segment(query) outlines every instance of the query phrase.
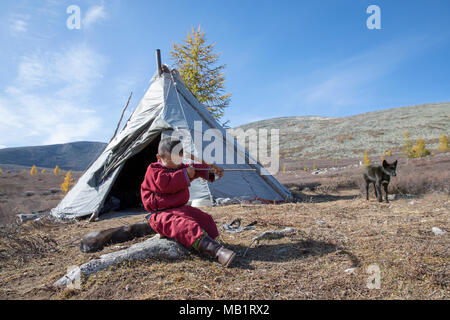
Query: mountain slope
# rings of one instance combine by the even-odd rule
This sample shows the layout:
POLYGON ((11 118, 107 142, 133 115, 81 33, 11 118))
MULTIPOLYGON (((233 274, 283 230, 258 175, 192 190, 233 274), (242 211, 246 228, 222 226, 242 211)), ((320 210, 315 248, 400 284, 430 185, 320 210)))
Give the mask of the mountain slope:
MULTIPOLYGON (((413 144, 418 137, 422 137, 430 148, 436 148, 440 134, 448 135, 450 131, 450 103, 436 103, 388 109, 345 117, 290 117, 276 118, 254 122, 233 128, 229 133, 236 129, 246 130, 252 128, 256 130, 263 129, 279 129, 280 145, 280 154, 284 159, 305 158, 315 159, 320 158, 346 158, 361 157, 365 150, 374 155, 381 155, 384 150, 391 149, 395 151, 399 151, 405 139, 404 134, 408 130, 413 144)), ((268 141, 270 146, 270 137, 268 141)))
POLYGON ((41 146, 20 147, 0 149, 0 164, 30 166, 35 165, 39 167, 49 168, 53 168, 57 165, 62 169, 80 171, 85 170, 103 151, 107 144, 99 142, 90 142, 83 141, 70 143, 41 146))

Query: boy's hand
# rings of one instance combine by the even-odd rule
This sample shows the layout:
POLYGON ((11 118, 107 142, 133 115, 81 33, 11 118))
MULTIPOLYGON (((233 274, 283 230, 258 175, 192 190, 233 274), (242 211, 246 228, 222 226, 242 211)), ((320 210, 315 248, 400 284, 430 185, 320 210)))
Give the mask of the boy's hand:
POLYGON ((186 170, 189 177, 190 178, 192 179, 195 175, 195 168, 191 166, 187 167, 186 166, 186 170))
POLYGON ((217 174, 219 178, 219 179, 223 176, 224 170, 220 167, 216 165, 212 164, 210 166, 210 171, 208 172, 212 173, 217 174))

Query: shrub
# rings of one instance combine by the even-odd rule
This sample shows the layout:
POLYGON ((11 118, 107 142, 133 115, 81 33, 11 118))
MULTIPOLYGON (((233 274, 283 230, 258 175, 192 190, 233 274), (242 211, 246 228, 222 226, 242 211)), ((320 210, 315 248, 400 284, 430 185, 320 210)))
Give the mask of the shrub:
POLYGON ((427 156, 431 154, 429 150, 425 148, 425 143, 423 139, 421 138, 419 138, 416 142, 416 144, 411 150, 412 157, 417 158, 419 158, 427 156))
POLYGON ((58 165, 56 165, 53 171, 55 175, 59 175, 60 173, 60 169, 58 165))
POLYGON ((412 144, 410 140, 410 138, 409 131, 406 131, 404 135, 405 136, 404 145, 403 150, 404 148, 404 153, 406 157, 410 158, 414 157, 412 151, 412 144))
POLYGON ((439 139, 439 144, 437 150, 443 152, 447 152, 449 151, 448 146, 448 140, 446 135, 444 134, 442 134, 439 139))
POLYGON ((370 164, 370 157, 369 159, 368 154, 366 150, 364 153, 363 159, 363 163, 365 166, 369 166, 370 164))

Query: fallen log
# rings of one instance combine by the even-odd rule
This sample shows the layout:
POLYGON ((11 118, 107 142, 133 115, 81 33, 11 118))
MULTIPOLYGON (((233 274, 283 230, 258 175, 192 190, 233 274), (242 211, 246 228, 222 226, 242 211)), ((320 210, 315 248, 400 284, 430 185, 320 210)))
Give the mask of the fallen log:
POLYGON ((126 249, 102 255, 98 259, 94 259, 76 268, 72 268, 61 278, 52 285, 56 287, 68 286, 74 282, 81 279, 81 275, 89 275, 95 273, 111 266, 125 260, 140 260, 152 257, 166 258, 174 260, 188 254, 188 250, 173 240, 165 238, 161 238, 159 234, 145 241, 133 245, 126 249))
POLYGON ((131 225, 113 228, 98 231, 94 231, 87 234, 82 238, 80 245, 80 251, 87 253, 94 252, 102 250, 106 245, 124 242, 137 238, 152 234, 156 234, 150 226, 148 222, 143 222, 131 225))
POLYGON ((27 214, 23 213, 19 214, 16 215, 18 224, 19 223, 23 223, 27 221, 34 220, 38 220, 42 218, 47 212, 48 211, 43 210, 41 211, 34 212, 27 214))

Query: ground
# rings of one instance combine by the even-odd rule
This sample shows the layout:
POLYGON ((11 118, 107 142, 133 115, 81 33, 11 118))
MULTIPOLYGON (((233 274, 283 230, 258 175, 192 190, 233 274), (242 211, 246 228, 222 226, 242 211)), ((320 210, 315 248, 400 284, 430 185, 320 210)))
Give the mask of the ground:
MULTIPOLYGON (((91 231, 143 221, 144 214, 89 223, 85 220, 62 224, 49 221, 2 225, 0 229, 0 299, 449 299, 449 261, 450 202, 448 193, 429 193, 422 195, 399 195, 389 203, 377 203, 372 192, 370 202, 361 196, 360 189, 353 187, 339 187, 328 189, 304 189, 293 186, 293 190, 301 202, 281 204, 245 204, 205 208, 214 218, 218 226, 240 217, 243 225, 257 220, 256 230, 233 234, 221 230, 220 241, 238 253, 231 268, 224 268, 217 262, 194 253, 176 261, 153 259, 121 263, 101 272, 83 278, 80 289, 54 289, 52 283, 65 274, 69 266, 82 264, 104 253, 118 250, 117 245, 108 246, 100 253, 85 254, 78 249, 81 236, 91 231), (250 247, 246 256, 242 256, 253 237, 267 230, 281 229, 292 226, 298 233, 279 240, 263 241, 250 247), (445 235, 435 235, 432 231, 433 226, 448 231, 445 235), (373 272, 379 269, 379 282, 370 281, 378 276, 373 272), (379 288, 370 289, 370 284, 379 284, 379 288)), ((119 246, 126 246, 144 239, 136 239, 119 246)), ((11 184, 15 177, 10 176, 4 180, 11 184)), ((57 202, 61 195, 51 195, 52 199, 57 202)), ((52 187, 58 187, 59 178, 52 187)), ((9 191, 11 201, 14 192, 9 191)))

